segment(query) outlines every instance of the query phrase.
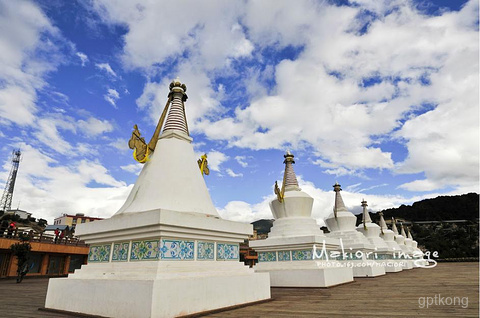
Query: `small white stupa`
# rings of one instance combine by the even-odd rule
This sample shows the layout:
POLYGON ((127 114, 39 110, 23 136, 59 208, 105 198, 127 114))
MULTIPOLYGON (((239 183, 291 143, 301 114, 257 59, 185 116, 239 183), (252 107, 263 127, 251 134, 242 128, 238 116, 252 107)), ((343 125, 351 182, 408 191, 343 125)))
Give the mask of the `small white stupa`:
POLYGON ((252 225, 224 220, 220 218, 211 200, 199 166, 205 168, 204 164, 197 164, 185 116, 186 86, 177 79, 171 83, 167 102, 151 142, 146 144, 136 126, 129 144, 131 148, 135 148, 134 157, 145 164, 127 200, 117 213, 109 219, 77 225, 76 234, 90 245, 88 263, 67 278, 50 279, 46 299, 45 308, 109 317, 174 317, 263 300, 270 298, 269 274, 256 272, 239 261, 239 245, 253 233, 252 225), (161 135, 159 134, 166 117, 166 121, 161 135))
POLYGON ((386 268, 387 272, 402 271, 403 267, 401 261, 398 257, 402 251, 398 244, 395 240, 395 235, 393 231, 388 228, 386 223, 382 212, 379 212, 380 218, 379 222, 381 230, 380 236, 385 242, 389 246, 389 250, 392 254, 389 254, 389 264, 392 264, 393 266, 389 266, 389 268, 386 268))
POLYGON ((398 257, 402 262, 403 266, 401 267, 404 269, 411 269, 413 268, 413 264, 412 257, 407 246, 405 244, 405 236, 401 235, 398 231, 396 224, 396 220, 392 217, 392 230, 394 233, 395 242, 397 242, 401 250, 400 257, 398 257))
POLYGON ((418 267, 422 267, 423 266, 428 265, 428 262, 423 258, 424 254, 418 247, 418 242, 414 240, 412 235, 410 231, 411 230, 407 228, 407 237, 412 240, 413 256, 414 262, 414 266, 418 267))
POLYGON ((400 230, 401 235, 405 238, 404 243, 407 248, 409 255, 412 256, 413 252, 413 248, 412 243, 413 245, 413 240, 407 236, 405 229, 402 222, 400 222, 400 226, 401 232, 400 230))
POLYGON ((376 224, 372 222, 370 215, 367 209, 367 202, 363 199, 361 203, 363 210, 362 219, 362 223, 357 226, 357 230, 366 236, 370 243, 374 245, 375 251, 373 255, 373 259, 379 264, 383 264, 386 272, 397 272, 402 270, 401 267, 396 264, 396 262, 392 261, 394 249, 387 244, 384 239, 380 238, 382 231, 381 227, 376 224))
POLYGON ((341 239, 344 255, 343 262, 350 262, 353 267, 354 277, 371 277, 385 274, 385 268, 377 265, 374 259, 375 246, 368 240, 366 236, 356 230, 356 219, 355 215, 347 210, 340 193, 342 187, 336 182, 334 187, 335 197, 335 203, 333 211, 325 221, 330 232, 326 237, 341 239))
POLYGON ((311 217, 313 203, 313 199, 299 188, 296 176, 292 165, 294 156, 289 152, 284 157, 285 168, 282 189, 275 184, 275 191, 277 198, 270 202, 270 207, 275 218, 273 225, 267 239, 250 241, 250 246, 258 252, 259 263, 255 266, 255 272, 270 272, 271 285, 277 287, 327 287, 353 281, 352 268, 342 267, 338 261, 330 259, 328 261, 323 253, 338 249, 340 240, 326 237, 315 220, 311 217), (322 253, 323 244, 325 244, 325 249, 322 253))

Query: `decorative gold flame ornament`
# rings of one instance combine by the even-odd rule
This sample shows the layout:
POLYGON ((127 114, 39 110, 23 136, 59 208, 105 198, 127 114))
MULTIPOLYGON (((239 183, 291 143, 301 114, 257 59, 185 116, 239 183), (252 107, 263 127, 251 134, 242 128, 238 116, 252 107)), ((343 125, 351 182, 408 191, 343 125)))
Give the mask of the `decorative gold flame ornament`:
POLYGON ((279 186, 278 188, 278 184, 276 180, 275 183, 274 188, 274 192, 277 196, 277 198, 279 202, 283 202, 284 194, 284 188, 282 185, 282 190, 280 190, 279 186))
POLYGON ((197 163, 198 163, 202 176, 205 174, 205 175, 209 175, 209 171, 207 158, 207 154, 205 154, 201 156, 201 159, 198 159, 197 163))
POLYGON ((169 105, 172 99, 172 94, 170 94, 157 125, 154 133, 151 139, 148 144, 145 141, 138 129, 138 127, 135 123, 131 138, 128 143, 130 149, 134 149, 133 156, 135 160, 142 164, 148 161, 150 155, 154 152, 163 123, 164 123, 168 108, 169 105))

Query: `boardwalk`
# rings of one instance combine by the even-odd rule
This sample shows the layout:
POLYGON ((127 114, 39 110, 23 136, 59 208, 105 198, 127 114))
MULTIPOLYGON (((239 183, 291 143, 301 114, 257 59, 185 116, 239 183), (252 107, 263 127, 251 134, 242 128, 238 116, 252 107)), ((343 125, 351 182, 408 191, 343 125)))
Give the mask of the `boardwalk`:
MULTIPOLYGON (((272 288, 273 301, 208 315, 204 317, 365 317, 479 317, 479 288, 478 263, 441 263, 434 269, 418 269, 397 273, 388 274, 382 277, 358 279, 353 283, 328 289, 304 288, 272 288), (443 304, 457 296, 457 305, 441 305, 439 297, 443 297, 443 304), (426 308, 420 308, 422 301, 425 296, 425 303, 428 301, 427 297, 432 297, 433 304, 426 308), (434 299, 437 294, 437 305, 434 299)), ((14 280, 0 280, 0 317, 72 317, 74 316, 38 311, 37 308, 43 306, 47 287, 48 279, 27 279, 20 284, 16 284, 14 280)), ((76 297, 73 291, 64 297, 76 297)))

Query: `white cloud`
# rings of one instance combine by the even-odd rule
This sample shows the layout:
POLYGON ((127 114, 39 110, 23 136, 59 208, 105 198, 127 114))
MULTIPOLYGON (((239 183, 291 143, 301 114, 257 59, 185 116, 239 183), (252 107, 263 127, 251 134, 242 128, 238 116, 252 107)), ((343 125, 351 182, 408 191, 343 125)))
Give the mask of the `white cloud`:
POLYGON ((64 61, 60 50, 69 45, 61 36, 57 28, 53 26, 45 15, 37 5, 28 1, 0 1, 0 29, 5 31, 0 33, 0 45, 1 49, 0 60, 0 124, 6 124, 13 123, 24 126, 33 124, 39 108, 35 103, 37 99, 37 91, 41 89, 46 85, 44 77, 64 61))
POLYGON ((243 29, 238 23, 244 9, 241 3, 231 2, 217 2, 201 3, 194 1, 179 2, 174 6, 166 6, 160 2, 150 2, 139 5, 134 3, 105 1, 101 0, 93 3, 101 17, 110 23, 118 23, 128 25, 129 32, 125 36, 124 61, 128 66, 145 68, 149 68, 155 64, 160 64, 170 57, 180 55, 187 50, 193 56, 189 58, 198 59, 198 63, 203 64, 208 70, 228 63, 230 58, 236 58, 248 56, 254 47, 246 37, 243 29), (178 12, 182 12, 180 22, 178 12), (153 30, 155 30, 155 36, 151 36, 153 30))
POLYGON ((80 131, 87 136, 92 137, 97 136, 104 133, 113 131, 113 125, 107 120, 100 120, 96 118, 92 117, 91 117, 86 120, 78 120, 77 124, 80 131))
POLYGON ((59 153, 63 155, 70 154, 72 150, 72 145, 66 140, 62 137, 60 132, 58 128, 66 130, 76 131, 73 124, 67 121, 61 119, 55 118, 43 118, 37 120, 37 129, 34 133, 34 135, 38 141, 42 142, 45 145, 59 153))
POLYGON ((126 152, 130 151, 129 147, 128 146, 128 140, 122 139, 123 138, 118 138, 109 143, 109 147, 110 146, 120 151, 126 152))
POLYGON ((208 139, 227 141, 229 146, 256 149, 312 148, 318 162, 329 174, 363 176, 366 169, 390 170, 394 173, 425 173, 425 179, 406 183, 402 188, 412 190, 432 190, 450 187, 474 190, 478 185, 478 2, 471 0, 458 12, 445 12, 437 16, 429 16, 417 11, 410 1, 356 1, 352 7, 331 5, 326 2, 261 2, 200 4, 196 2, 183 2, 171 8, 155 2, 140 5, 99 0, 93 4, 107 22, 124 24, 128 30, 124 38, 123 61, 126 67, 140 68, 149 79, 137 103, 140 109, 148 111, 153 123, 157 121, 166 99, 169 78, 179 74, 188 87, 187 114, 192 132, 205 134, 208 139), (234 94, 214 83, 216 79, 237 73, 234 64, 243 60, 261 62, 264 67, 241 70, 247 74, 244 85, 250 95, 234 109, 227 110, 218 102, 234 94), (408 152, 407 160, 395 162, 388 143, 402 143, 408 152), (296 51, 295 56, 279 61, 262 52, 277 52, 285 48, 296 51), (163 62, 176 61, 172 69, 164 69, 163 62), (157 82, 151 81, 159 74, 168 74, 157 82), (173 12, 182 11, 181 24, 173 12), (365 10, 372 10, 374 14, 365 14, 365 10), (433 109, 425 113, 425 106, 433 109), (177 25, 171 29, 164 25, 177 25))
MULTIPOLYGON (((82 67, 84 67, 89 60, 87 55, 83 53, 79 52, 76 52, 76 55, 80 58, 82 67)), ((111 68, 110 69, 111 71, 111 68)), ((112 71, 113 73, 113 70, 112 71)))
POLYGON ((243 174, 241 173, 235 173, 232 169, 228 168, 226 169, 226 173, 230 176, 234 178, 239 177, 243 177, 243 174))
POLYGON ((107 94, 104 95, 104 99, 108 102, 115 108, 117 108, 116 102, 120 97, 118 92, 114 89, 109 88, 107 91, 107 94))
POLYGON ((266 198, 265 200, 258 204, 253 204, 253 205, 243 201, 230 201, 225 207, 217 209, 221 217, 229 220, 246 223, 250 223, 256 220, 263 219, 272 219, 273 217, 269 209, 268 203, 270 199, 266 198))
POLYGON ((132 173, 136 175, 138 175, 143 168, 143 165, 139 163, 136 163, 127 165, 123 166, 120 166, 121 169, 128 172, 132 173))
POLYGON ((26 125, 34 123, 35 114, 37 110, 37 106, 35 104, 36 94, 34 90, 30 89, 25 90, 20 86, 12 86, 7 86, 0 89, 0 122, 8 123, 8 121, 13 122, 19 125, 26 125))
POLYGON ((246 162, 246 156, 235 156, 235 160, 244 168, 246 168, 248 166, 248 162, 246 162))
POLYGON ((109 64, 110 63, 97 63, 95 64, 96 68, 97 68, 104 71, 109 75, 113 77, 117 77, 117 75, 113 70, 109 64))
MULTIPOLYGON (((208 165, 210 170, 218 172, 221 172, 220 167, 224 162, 228 161, 229 157, 223 153, 218 151, 211 151, 207 153, 207 155, 208 165)), ((198 157, 202 156, 200 154, 198 157)))
MULTIPOLYGON (((118 181, 110 175, 107 169, 98 162, 85 160, 77 161, 64 161, 62 156, 49 156, 28 144, 18 144, 17 147, 21 148, 23 156, 17 179, 12 205, 16 206, 20 201, 20 207, 32 213, 34 217, 44 217, 52 224, 54 218, 59 216, 63 213, 84 213, 91 216, 109 217, 118 210, 125 200, 132 186, 127 186, 124 182, 118 181)), ((6 163, 5 167, 10 165, 6 163)))

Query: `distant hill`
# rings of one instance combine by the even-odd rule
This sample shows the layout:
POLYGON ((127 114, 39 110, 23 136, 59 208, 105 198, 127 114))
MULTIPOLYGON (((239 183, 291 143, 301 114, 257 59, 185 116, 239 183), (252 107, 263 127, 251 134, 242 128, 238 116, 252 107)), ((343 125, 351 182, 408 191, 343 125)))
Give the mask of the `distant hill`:
MULTIPOLYGON (((441 196, 431 199, 427 199, 414 203, 410 206, 403 205, 397 208, 387 209, 383 211, 384 217, 387 221, 392 217, 412 222, 410 229, 414 238, 420 247, 432 252, 437 251, 441 259, 472 258, 478 258, 479 254, 479 230, 478 226, 479 212, 479 195, 475 193, 453 196, 441 196), (455 221, 458 220, 466 220, 463 222, 448 222, 414 223, 422 221, 455 221)), ((374 222, 379 222, 379 217, 378 213, 369 213, 374 222)), ((357 224, 361 224, 362 216, 360 213, 357 217, 357 224)))
MULTIPOLYGON (((414 203, 410 206, 406 205, 401 205, 400 207, 387 209, 382 211, 386 220, 392 217, 404 219, 410 221, 435 221, 458 220, 467 220, 474 221, 479 218, 479 194, 475 193, 469 193, 467 194, 452 196, 441 196, 431 199, 427 199, 414 203)), ((378 214, 371 214, 372 220, 376 223, 379 219, 378 214)), ((360 213, 357 217, 357 224, 361 223, 362 217, 360 213)))
POLYGON ((397 208, 388 209, 383 211, 385 217, 389 218, 393 216, 403 218, 412 221, 433 221, 456 220, 474 220, 479 218, 479 194, 473 193, 468 193, 468 194, 452 196, 440 196, 436 198, 423 200, 415 203, 411 206, 402 205, 397 208))

